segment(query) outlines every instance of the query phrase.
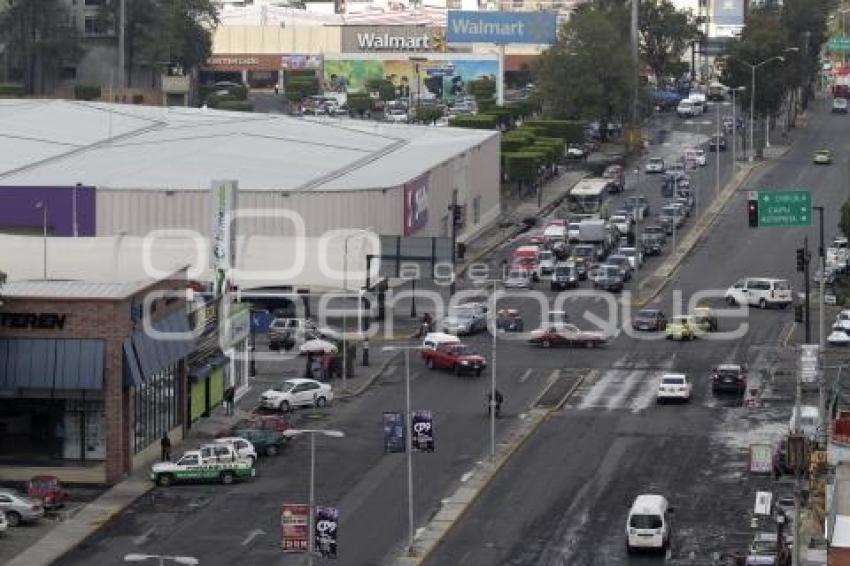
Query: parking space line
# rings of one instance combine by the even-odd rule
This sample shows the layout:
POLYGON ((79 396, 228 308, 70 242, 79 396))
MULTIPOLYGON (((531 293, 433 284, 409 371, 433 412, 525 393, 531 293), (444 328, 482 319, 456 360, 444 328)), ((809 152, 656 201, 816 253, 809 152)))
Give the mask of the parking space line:
POLYGON ((529 378, 532 373, 533 370, 529 368, 519 377, 519 383, 524 383, 529 378))

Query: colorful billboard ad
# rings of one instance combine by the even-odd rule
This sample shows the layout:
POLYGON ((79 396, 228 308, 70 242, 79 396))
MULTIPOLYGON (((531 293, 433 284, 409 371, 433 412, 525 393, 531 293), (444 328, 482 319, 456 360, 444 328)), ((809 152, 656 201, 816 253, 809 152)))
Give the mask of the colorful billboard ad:
POLYGON ((411 236, 426 226, 428 219, 428 189, 429 175, 426 174, 404 185, 404 236, 411 236))
POLYGON ((285 54, 281 56, 280 63, 280 68, 287 70, 321 69, 322 63, 322 55, 285 54))
POLYGON ((282 539, 281 545, 284 552, 293 553, 300 553, 307 552, 308 548, 309 530, 309 523, 310 509, 308 505, 298 504, 282 504, 281 517, 282 539))
POLYGON ((465 11, 450 10, 448 14, 446 39, 448 43, 486 43, 499 45, 518 44, 527 44, 550 45, 556 42, 557 35, 557 12, 534 12, 465 11))
POLYGON ((383 417, 384 447, 384 453, 402 453, 406 451, 405 438, 405 427, 403 415, 399 412, 384 412, 383 417))
POLYGON ((419 71, 417 75, 417 64, 405 58, 370 57, 356 54, 342 55, 333 58, 326 56, 324 62, 324 92, 366 92, 368 81, 386 79, 395 84, 398 97, 403 98, 409 95, 420 96, 423 100, 432 99, 450 102, 467 94, 467 84, 471 81, 484 78, 495 80, 498 74, 498 60, 493 56, 486 56, 475 58, 453 57, 429 57, 426 61, 418 63, 419 71), (417 84, 417 78, 422 82, 417 84))
POLYGON ((325 507, 319 506, 316 508, 315 525, 315 549, 322 557, 331 558, 337 558, 338 525, 339 521, 339 509, 332 507, 325 507))
POLYGON ((41 234, 44 228, 45 215, 44 209, 36 206, 39 202, 46 206, 47 231, 49 235, 62 237, 75 236, 87 237, 96 236, 96 196, 94 187, 80 185, 51 187, 31 186, 0 186, 0 230, 15 233, 28 233, 41 234))
POLYGON ((434 452, 433 416, 430 410, 415 410, 412 416, 411 429, 411 448, 413 451, 434 452))

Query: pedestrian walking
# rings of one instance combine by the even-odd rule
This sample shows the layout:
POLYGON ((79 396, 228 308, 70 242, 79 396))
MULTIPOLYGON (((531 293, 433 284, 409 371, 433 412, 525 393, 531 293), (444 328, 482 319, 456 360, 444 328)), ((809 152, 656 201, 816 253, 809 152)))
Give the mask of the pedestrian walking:
POLYGON ((163 436, 160 443, 161 445, 161 461, 170 461, 171 455, 171 442, 167 432, 163 436))
POLYGON ((234 410, 235 390, 233 386, 226 388, 224 394, 224 398, 226 415, 234 415, 234 410))

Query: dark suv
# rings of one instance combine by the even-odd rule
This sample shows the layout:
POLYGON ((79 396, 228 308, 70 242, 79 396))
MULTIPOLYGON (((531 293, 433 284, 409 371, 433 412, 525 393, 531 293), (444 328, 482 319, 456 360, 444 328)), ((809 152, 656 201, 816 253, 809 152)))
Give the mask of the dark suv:
POLYGON ((709 147, 710 151, 727 151, 727 141, 724 135, 716 135, 712 135, 709 141, 709 147))
POLYGON ((741 395, 745 393, 747 380, 746 368, 742 366, 733 364, 723 364, 714 369, 712 376, 712 389, 713 393, 728 392, 741 395))

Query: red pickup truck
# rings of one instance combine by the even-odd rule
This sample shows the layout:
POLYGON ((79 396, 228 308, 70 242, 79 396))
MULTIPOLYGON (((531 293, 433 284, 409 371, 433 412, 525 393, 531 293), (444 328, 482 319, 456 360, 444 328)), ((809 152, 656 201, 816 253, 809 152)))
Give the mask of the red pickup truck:
POLYGON ((453 370, 457 376, 464 372, 473 373, 477 376, 481 374, 486 365, 486 359, 472 351, 468 346, 458 343, 445 343, 440 345, 433 349, 426 349, 422 350, 421 355, 427 366, 431 369, 440 368, 453 370))

